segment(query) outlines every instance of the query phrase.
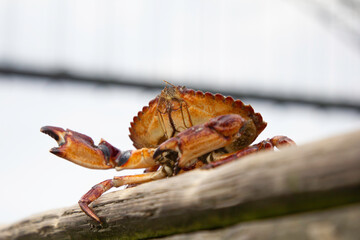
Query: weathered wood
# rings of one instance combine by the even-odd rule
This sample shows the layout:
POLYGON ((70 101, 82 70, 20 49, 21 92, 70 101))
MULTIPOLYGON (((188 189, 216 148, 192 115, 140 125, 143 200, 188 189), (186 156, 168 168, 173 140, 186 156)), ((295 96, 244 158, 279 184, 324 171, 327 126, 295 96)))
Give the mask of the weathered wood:
POLYGON ((277 152, 267 152, 255 154, 215 169, 207 170, 195 170, 188 173, 171 178, 144 184, 136 187, 107 194, 103 196, 92 205, 96 213, 107 222, 102 226, 98 224, 83 214, 77 206, 54 210, 37 215, 0 229, 0 239, 80 239, 106 239, 147 238, 223 227, 245 221, 291 214, 299 212, 333 207, 351 203, 360 202, 360 130, 352 133, 297 147, 285 149, 277 152))
POLYGON ((200 231, 184 234, 178 234, 173 236, 161 238, 158 240, 186 240, 190 239, 195 240, 217 240, 221 239, 232 240, 267 239, 288 240, 345 240, 354 240, 360 238, 360 204, 324 210, 320 211, 302 213, 288 216, 268 219, 241 223, 225 228, 212 230, 200 231))

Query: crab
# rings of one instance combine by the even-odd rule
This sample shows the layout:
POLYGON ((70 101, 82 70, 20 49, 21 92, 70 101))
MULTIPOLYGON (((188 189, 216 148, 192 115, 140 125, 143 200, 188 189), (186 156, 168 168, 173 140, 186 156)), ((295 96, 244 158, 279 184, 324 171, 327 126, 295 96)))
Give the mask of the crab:
POLYGON ((100 223, 102 222, 89 205, 109 189, 126 185, 131 186, 180 174, 196 168, 210 169, 261 150, 279 148, 283 146, 295 145, 294 141, 285 136, 276 136, 256 144, 250 145, 264 129, 267 124, 263 119, 260 113, 255 113, 252 107, 239 100, 234 100, 231 96, 225 97, 220 94, 205 93, 167 83, 165 87, 158 96, 149 102, 134 118, 129 129, 135 150, 122 151, 102 139, 97 146, 90 137, 72 130, 51 126, 43 126, 40 131, 47 134, 56 140, 59 146, 52 148, 50 152, 81 166, 93 169, 108 169, 113 168, 117 170, 130 169, 145 169, 143 174, 124 176, 117 176, 99 183, 92 187, 78 202, 81 209, 90 217, 100 223))

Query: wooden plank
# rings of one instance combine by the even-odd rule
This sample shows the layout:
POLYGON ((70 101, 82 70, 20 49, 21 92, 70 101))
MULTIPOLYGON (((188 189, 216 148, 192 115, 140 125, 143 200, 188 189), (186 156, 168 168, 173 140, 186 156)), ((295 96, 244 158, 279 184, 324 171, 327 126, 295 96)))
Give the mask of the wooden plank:
POLYGON ((190 239, 195 240, 216 240, 220 239, 233 240, 246 240, 250 239, 265 240, 271 239, 284 240, 341 240, 352 240, 359 239, 360 233, 360 204, 320 211, 310 212, 262 220, 241 223, 228 227, 219 229, 200 231, 184 234, 179 234, 172 236, 161 238, 158 240, 186 240, 190 239))
POLYGON ((207 170, 195 170, 185 174, 170 178, 144 184, 136 187, 107 194, 103 196, 92 205, 96 213, 107 222, 103 225, 99 225, 91 219, 83 214, 77 206, 54 210, 34 216, 0 229, 0 239, 76 239, 80 238, 105 239, 130 239, 156 237, 207 229, 218 228, 246 221, 291 214, 311 210, 327 208, 360 201, 360 131, 351 133, 298 147, 290 148, 275 152, 266 152, 255 154, 215 169, 207 170))

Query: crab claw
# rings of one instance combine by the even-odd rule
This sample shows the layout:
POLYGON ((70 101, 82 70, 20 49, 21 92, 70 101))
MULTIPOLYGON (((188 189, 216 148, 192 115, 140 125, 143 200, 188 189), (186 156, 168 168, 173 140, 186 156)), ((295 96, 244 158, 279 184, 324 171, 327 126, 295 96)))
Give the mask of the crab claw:
POLYGON ((98 146, 96 146, 91 138, 83 134, 67 129, 65 130, 61 128, 52 126, 45 126, 40 129, 40 131, 48 135, 57 141, 59 146, 51 149, 50 152, 58 156, 68 160, 74 163, 88 168, 97 169, 105 169, 114 168, 116 165, 115 161, 117 157, 121 154, 120 150, 114 147, 103 139, 100 142, 98 146))
POLYGON ((154 153, 153 158, 160 162, 165 161, 170 161, 167 158, 168 155, 178 154, 177 159, 179 168, 190 167, 195 163, 197 158, 205 154, 225 146, 232 142, 237 137, 241 135, 241 130, 245 123, 244 119, 240 115, 230 114, 228 115, 222 115, 211 119, 206 123, 189 128, 179 134, 175 137, 169 139, 161 144, 154 153))

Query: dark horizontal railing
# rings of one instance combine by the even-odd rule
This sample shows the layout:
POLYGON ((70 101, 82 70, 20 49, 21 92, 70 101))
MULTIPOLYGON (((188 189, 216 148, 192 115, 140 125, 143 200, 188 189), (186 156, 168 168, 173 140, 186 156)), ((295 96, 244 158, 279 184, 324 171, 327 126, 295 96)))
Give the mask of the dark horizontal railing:
MULTIPOLYGON (((72 73, 60 70, 58 71, 42 71, 30 69, 21 69, 4 66, 0 66, 0 75, 8 75, 19 76, 33 80, 38 79, 50 79, 55 81, 68 82, 74 82, 89 84, 123 86, 130 87, 152 89, 162 89, 164 86, 163 81, 156 79, 152 81, 136 78, 117 76, 116 77, 95 75, 91 76, 72 73)), ((297 96, 282 96, 266 93, 242 91, 232 91, 215 89, 207 88, 203 86, 192 85, 187 87, 196 89, 200 89, 203 91, 216 92, 220 92, 224 95, 229 95, 235 98, 244 99, 255 99, 267 101, 271 101, 283 104, 288 104, 288 103, 308 105, 323 108, 339 108, 360 111, 360 103, 345 101, 347 100, 339 100, 321 99, 297 96)))

